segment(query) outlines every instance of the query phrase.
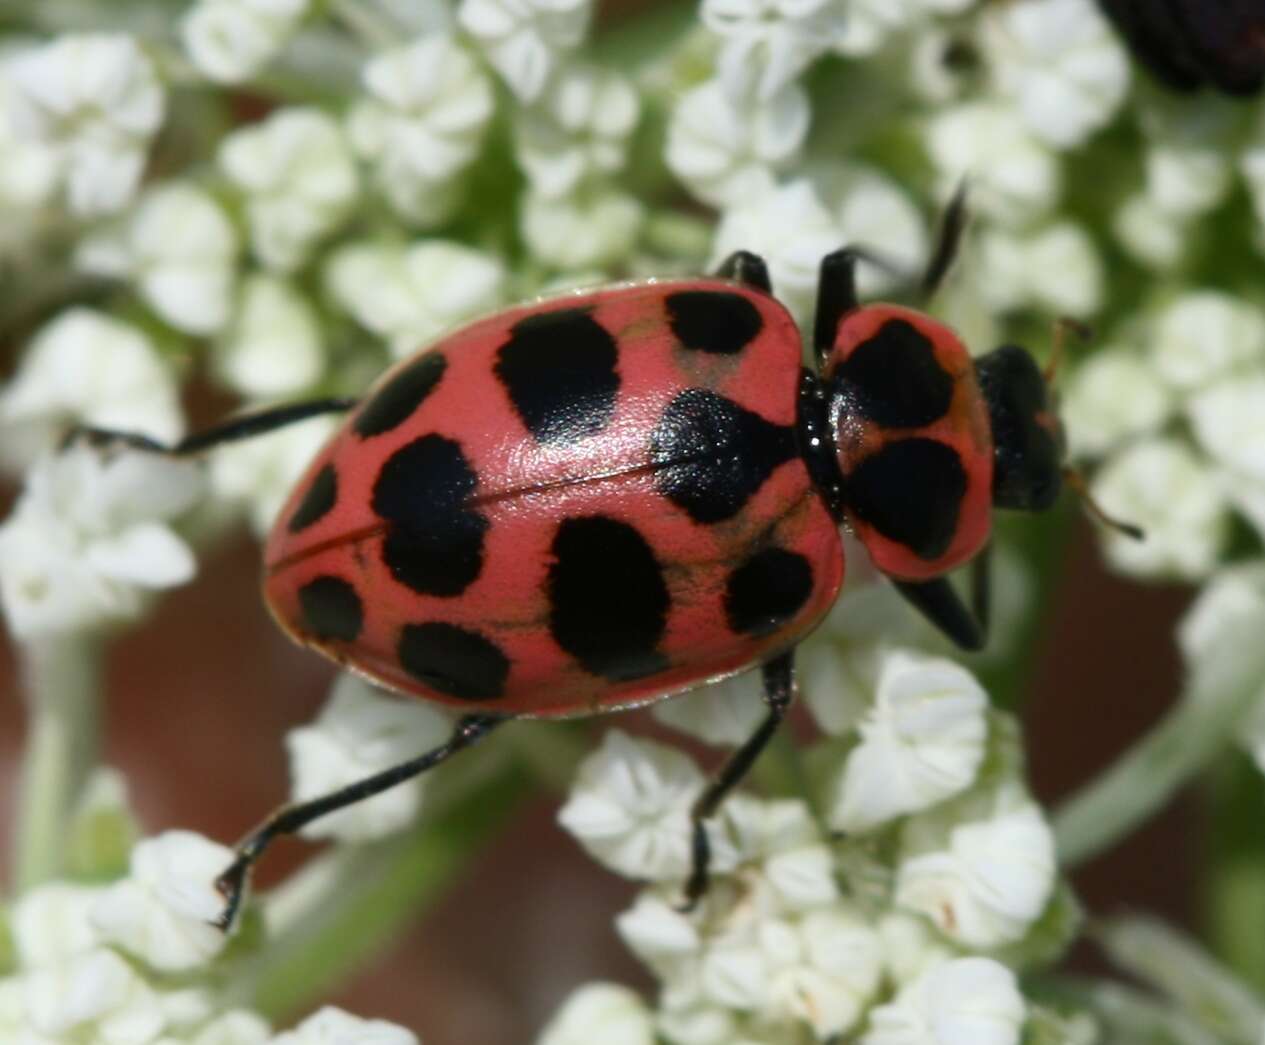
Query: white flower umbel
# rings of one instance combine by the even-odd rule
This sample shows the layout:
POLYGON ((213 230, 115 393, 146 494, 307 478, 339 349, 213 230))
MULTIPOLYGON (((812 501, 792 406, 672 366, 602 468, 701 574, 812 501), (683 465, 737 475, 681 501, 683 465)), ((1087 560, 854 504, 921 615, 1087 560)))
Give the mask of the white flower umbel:
POLYGON ((1120 346, 1108 346, 1094 353, 1074 371, 1063 392, 1060 411, 1067 432, 1070 455, 1075 458, 1100 456, 1132 438, 1157 431, 1174 408, 1174 397, 1140 355, 1120 346))
POLYGON ((584 39, 592 13, 592 0, 462 0, 456 15, 461 26, 477 40, 491 63, 521 103, 531 103, 540 97, 562 58, 584 39))
POLYGON ((852 750, 832 790, 830 826, 845 832, 863 832, 901 815, 924 809, 965 790, 974 780, 982 763, 987 735, 987 696, 970 672, 950 660, 926 657, 907 651, 894 651, 883 658, 873 709, 859 722, 860 744, 852 750))
POLYGON ((538 103, 520 112, 515 123, 515 153, 537 193, 549 199, 569 195, 584 179, 617 173, 624 167, 628 141, 639 116, 639 99, 632 85, 617 73, 584 63, 564 68, 538 103))
POLYGON ((1104 550, 1110 563, 1121 572, 1142 577, 1194 580, 1205 576, 1214 569, 1228 532, 1228 500, 1217 476, 1182 442, 1172 438, 1156 438, 1134 444, 1109 460, 1090 485, 1094 498, 1111 516, 1134 522, 1145 530, 1141 541, 1110 530, 1103 532, 1104 550))
POLYGON ((212 884, 233 859, 233 850, 188 831, 170 831, 137 844, 133 851, 129 877, 105 889, 94 906, 91 920, 104 939, 139 958, 156 971, 175 972, 198 968, 213 959, 227 945, 227 935, 212 923, 223 911, 224 899, 212 884))
POLYGON ((1012 971, 992 959, 972 957, 957 959, 935 966, 901 990, 893 1001, 877 1008, 870 1015, 869 1030, 860 1038, 861 1045, 1018 1045, 1027 1016, 1027 1008, 1012 971))
POLYGON ((190 183, 174 182, 149 190, 127 221, 116 229, 82 241, 76 256, 78 267, 95 274, 132 279, 148 304, 171 326, 191 334, 203 335, 217 332, 229 317, 238 245, 236 232, 218 203, 207 193, 190 183))
POLYGON ((1183 220, 1163 211, 1146 194, 1136 193, 1117 208, 1112 226, 1116 238, 1135 259, 1152 269, 1165 270, 1175 267, 1185 254, 1189 239, 1189 231, 1183 220))
POLYGON ((1056 223, 1019 235, 997 228, 988 229, 981 235, 970 273, 983 300, 996 311, 1009 311, 1034 306, 1054 315, 1084 318, 1092 316, 1100 308, 1104 277, 1103 267, 1092 239, 1084 228, 1071 222, 1056 223))
MULTIPOLYGON (((45 1035, 49 1043, 90 1042, 105 1045, 144 1045, 153 1041, 165 1028, 167 1021, 158 993, 118 954, 103 947, 76 956, 57 966, 32 972, 23 978, 21 992, 26 1019, 34 1033, 45 1035)), ((36 1037, 36 1045, 44 1045, 44 1040, 36 1037)))
MULTIPOLYGON (((1140 111, 1139 122, 1148 142, 1144 156, 1146 195, 1158 210, 1174 219, 1192 219, 1214 209, 1223 201, 1233 184, 1233 158, 1240 139, 1241 115, 1230 103, 1211 99, 1205 105, 1193 104, 1184 97, 1163 97, 1157 94, 1146 97, 1140 111)), ((1252 148, 1250 143, 1243 154, 1245 161, 1252 148)))
POLYGON ((103 941, 88 915, 104 893, 101 888, 60 882, 53 882, 24 893, 12 908, 11 926, 15 948, 21 967, 28 969, 56 965, 99 946, 103 941))
POLYGON ((1210 289, 1189 292, 1176 299, 1157 315, 1150 341, 1150 356, 1157 373, 1178 391, 1189 392, 1249 367, 1265 364, 1265 316, 1259 308, 1228 293, 1210 289))
MULTIPOLYGON (((603 865, 627 877, 654 880, 684 880, 691 868, 691 843, 690 808, 703 786, 703 777, 697 766, 685 754, 652 742, 635 739, 614 728, 606 733, 601 747, 581 763, 568 800, 558 813, 559 822, 603 865)), ((718 869, 730 863, 723 848, 718 852, 718 869)))
POLYGON ((765 259, 773 285, 779 297, 800 321, 806 321, 815 298, 821 258, 842 246, 842 230, 809 181, 800 179, 746 201, 726 212, 717 229, 709 265, 714 267, 736 250, 752 251, 765 259))
POLYGON ((495 307, 502 299, 506 269, 497 257, 453 242, 426 239, 408 247, 372 242, 352 243, 336 251, 325 264, 325 283, 332 297, 362 325, 387 341, 394 356, 401 357, 420 349, 446 329, 495 307))
POLYGON ((494 108, 492 85, 468 52, 449 36, 440 32, 378 55, 365 66, 362 78, 370 96, 355 105, 348 118, 348 133, 358 154, 372 164, 375 183, 399 213, 423 226, 441 222, 459 198, 455 176, 475 159, 494 108))
POLYGON ((1091 0, 1031 0, 1023 4, 994 9, 985 14, 980 27, 984 53, 999 93, 1015 99, 1030 131, 1050 145, 1062 149, 1078 146, 1112 119, 1126 97, 1130 76, 1129 57, 1112 28, 1091 0))
POLYGON ((631 253, 641 230, 645 215, 644 207, 635 197, 609 186, 599 184, 580 190, 566 199, 551 199, 529 191, 522 203, 520 213, 520 232, 531 253, 543 263, 561 271, 576 271, 613 265, 631 253))
POLYGON ((271 1045, 421 1045, 417 1036, 407 1029, 383 1020, 365 1020, 331 1006, 326 1006, 299 1024, 294 1030, 283 1033, 272 1039, 271 1045))
POLYGON ((65 35, 15 58, 7 67, 9 112, 15 134, 21 139, 50 146, 62 157, 70 207, 77 215, 92 216, 118 211, 130 200, 140 180, 148 147, 163 118, 166 98, 154 66, 135 38, 122 34, 65 35))
POLYGON ((603 1045, 655 1045, 655 1032, 651 1015, 642 999, 632 990, 615 984, 594 982, 576 989, 566 1000, 536 1040, 536 1045, 592 1045, 599 1042, 603 1045))
POLYGON ((1055 156, 1033 136, 1014 109, 999 101, 973 101, 939 111, 928 124, 925 141, 931 158, 940 175, 941 193, 945 199, 966 179, 970 187, 971 209, 1012 227, 1030 226, 1046 216, 1061 193, 1061 171, 1055 156))
POLYGON ((21 243, 32 227, 41 208, 50 201, 57 190, 61 173, 60 156, 54 146, 22 137, 14 129, 8 115, 9 110, 8 93, 13 90, 7 82, 9 58, 0 56, 0 206, 7 228, 0 229, 0 249, 7 250, 21 243))
POLYGON ((766 103, 798 77, 808 64, 842 39, 848 17, 843 0, 703 0, 701 15, 704 25, 722 38, 717 70, 727 93, 735 100, 753 97, 766 103))
POLYGON ((988 819, 956 823, 950 830, 948 848, 919 854, 901 862, 897 871, 895 898, 896 906, 925 915, 948 939, 965 946, 981 949, 1019 941, 1042 913, 1052 894, 1057 872, 1052 831, 1038 807, 1030 802, 1009 808, 1004 806, 988 819))
POLYGON ((210 485, 216 497, 243 503, 248 513, 252 530, 260 539, 266 535, 289 494, 317 453, 331 435, 338 422, 332 417, 315 417, 248 440, 237 441, 217 448, 210 458, 210 485))
POLYGON ((183 42, 195 66, 209 79, 225 84, 238 83, 248 79, 261 69, 288 41, 308 6, 308 0, 198 0, 187 13, 181 25, 183 42))
POLYGON ((103 313, 77 306, 59 315, 37 331, 12 378, 0 393, 0 423, 4 430, 0 454, 11 466, 26 466, 41 450, 50 449, 72 422, 142 433, 163 442, 182 435, 184 426, 175 377, 142 331, 103 313))
POLYGON ((665 158, 671 170, 700 199, 717 207, 738 206, 772 190, 775 172, 785 168, 796 158, 807 134, 812 112, 807 92, 797 84, 788 84, 764 100, 733 100, 719 80, 710 80, 684 93, 674 107, 668 127, 665 158))
POLYGON ((146 593, 184 583, 195 574, 195 560, 187 544, 171 530, 166 521, 184 512, 199 496, 203 485, 197 465, 132 451, 105 456, 86 445, 77 445, 64 452, 43 458, 28 473, 26 486, 12 514, 0 529, 0 596, 11 632, 22 639, 91 627, 136 616, 144 605, 146 593))
POLYGON ((1240 480, 1247 481, 1265 492, 1265 372, 1260 371, 1225 379, 1195 394, 1187 403, 1186 410, 1198 443, 1216 462, 1240 480))
MULTIPOLYGON (((292 801, 302 802, 339 789, 415 757, 445 742, 453 730, 451 720, 437 709, 421 702, 403 700, 378 691, 356 676, 344 673, 336 682, 327 703, 314 723, 290 731, 285 739, 291 763, 292 801)), ((358 843, 380 838, 404 828, 418 816, 426 776, 420 776, 345 809, 323 816, 302 829, 303 836, 358 843)))
POLYGON ((335 229, 349 211, 359 188, 351 152, 339 124, 317 108, 282 108, 261 122, 236 131, 224 139, 219 151, 219 165, 245 197, 253 252, 264 265, 284 273, 301 266, 319 240, 335 229))
POLYGON ((293 396, 314 384, 324 369, 320 323, 309 299, 289 281, 261 273, 248 277, 241 288, 237 312, 221 340, 217 360, 219 372, 228 385, 246 397, 263 399, 293 396))
POLYGON ((779 909, 788 912, 803 911, 832 903, 839 898, 832 856, 807 804, 799 799, 763 800, 739 793, 728 797, 719 814, 737 850, 737 859, 743 864, 757 867, 779 909))

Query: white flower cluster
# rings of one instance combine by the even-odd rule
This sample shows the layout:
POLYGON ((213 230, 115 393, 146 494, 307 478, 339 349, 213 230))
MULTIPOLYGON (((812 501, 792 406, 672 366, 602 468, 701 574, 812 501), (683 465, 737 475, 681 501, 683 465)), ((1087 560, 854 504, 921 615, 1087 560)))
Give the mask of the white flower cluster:
MULTIPOLYGON (((559 820, 597 860, 621 874, 653 882, 617 921, 621 936, 661 980, 660 998, 654 1008, 608 986, 590 985, 575 995, 541 1039, 542 1045, 592 1039, 599 1025, 629 1042, 650 1043, 656 1033, 673 1045, 796 1041, 806 1027, 818 1041, 845 1034, 868 1045, 963 1040, 1017 1043, 1029 1012, 1012 970, 991 957, 1000 948, 1041 948, 1030 939, 1055 897, 1057 874, 1050 828, 1022 787, 1011 728, 987 710, 987 697, 969 672, 950 661, 905 649, 874 649, 852 690, 859 706, 844 717, 829 708, 822 724, 841 735, 806 755, 814 768, 821 823, 804 800, 760 800, 739 792, 728 799, 708 829, 712 852, 712 885, 697 911, 685 914, 678 906, 690 867, 690 807, 705 783, 702 771, 682 753, 611 730, 601 748, 583 763, 559 820)), ((738 744, 763 714, 752 684, 737 679, 667 705, 662 718, 713 743, 738 744)), ((805 688, 828 681, 831 661, 848 659, 830 630, 804 648, 805 688)), ((814 712, 835 695, 817 692, 814 712)))

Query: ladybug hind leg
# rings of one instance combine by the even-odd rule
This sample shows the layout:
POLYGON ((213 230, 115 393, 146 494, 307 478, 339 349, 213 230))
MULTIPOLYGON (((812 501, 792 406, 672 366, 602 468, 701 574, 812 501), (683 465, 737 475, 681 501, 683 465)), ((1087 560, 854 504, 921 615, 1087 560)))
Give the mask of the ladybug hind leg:
POLYGON ((991 586, 991 546, 986 545, 971 563, 971 605, 969 609, 947 578, 939 577, 924 581, 893 581, 896 590, 930 622, 962 649, 969 651, 979 651, 986 644, 990 618, 991 586))
POLYGON ((716 271, 715 275, 721 278, 733 280, 768 293, 773 291, 766 263, 759 255, 741 249, 729 255, 716 271))
POLYGON ((705 821, 712 817, 725 797, 742 781, 780 726, 793 699, 795 684, 792 649, 762 666, 764 698, 769 713, 746 742, 732 754, 695 802, 691 810, 692 838, 692 869, 686 884, 684 899, 680 909, 684 912, 692 911, 707 890, 711 852, 710 844, 705 828, 705 821))
POLYGON ((124 446, 141 451, 173 457, 190 456, 224 443, 248 439, 317 416, 333 413, 343 413, 353 408, 359 400, 351 398, 328 398, 318 400, 286 404, 238 416, 198 432, 193 433, 170 445, 166 444, 140 433, 87 426, 73 427, 62 443, 63 449, 82 441, 99 446, 124 446))
POLYGON ((314 820, 380 793, 433 768, 460 751, 471 746, 507 718, 503 716, 474 714, 462 717, 445 743, 415 758, 317 798, 280 807, 238 845, 236 858, 216 880, 216 887, 225 899, 225 907, 213 924, 226 932, 232 924, 242 901, 250 870, 273 840, 280 835, 295 833, 314 820))

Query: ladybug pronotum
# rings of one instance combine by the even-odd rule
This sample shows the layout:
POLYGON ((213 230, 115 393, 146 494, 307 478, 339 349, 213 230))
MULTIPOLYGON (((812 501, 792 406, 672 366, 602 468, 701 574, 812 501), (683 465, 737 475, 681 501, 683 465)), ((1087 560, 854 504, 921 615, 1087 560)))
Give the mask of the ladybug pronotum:
MULTIPOLYGON (((88 436, 183 455, 319 414, 348 410, 347 420, 315 459, 281 513, 266 544, 264 594, 276 621, 295 639, 389 689, 463 710, 447 744, 321 799, 284 807, 248 836, 218 883, 227 901, 220 924, 231 925, 250 869, 272 838, 431 768, 511 718, 579 716, 644 704, 759 665, 768 715, 701 795, 693 809, 693 865, 685 903, 694 904, 706 888, 709 851, 703 823, 742 777, 780 724, 795 691, 793 651, 830 610, 845 577, 839 526, 847 524, 905 597, 960 646, 976 650, 985 640, 986 584, 976 583, 972 608, 963 603, 944 575, 972 559, 984 564, 993 507, 1045 510, 1061 490, 1063 439, 1044 376, 1026 350, 1008 345, 974 360, 950 328, 908 307, 857 302, 853 269, 866 253, 844 248, 822 260, 814 333, 815 367, 805 368, 796 323, 772 293, 764 262, 746 251, 733 255, 713 278, 646 281, 581 292, 505 310, 453 332, 387 371, 362 399, 302 403, 240 418, 166 448, 134 435, 88 430, 88 436)), ((960 196, 951 208, 923 286, 932 290, 948 268, 963 224, 960 196)))

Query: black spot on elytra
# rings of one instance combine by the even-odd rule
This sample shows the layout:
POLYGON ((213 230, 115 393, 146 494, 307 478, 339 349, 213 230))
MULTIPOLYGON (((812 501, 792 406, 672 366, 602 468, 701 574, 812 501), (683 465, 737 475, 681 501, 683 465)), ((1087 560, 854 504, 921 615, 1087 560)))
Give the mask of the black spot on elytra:
POLYGON ((634 527, 604 515, 565 519, 558 528, 552 546, 553 558, 547 578, 551 632, 557 644, 591 673, 616 681, 641 678, 666 668, 666 658, 656 649, 665 632, 670 599, 661 569, 648 543, 634 527))
POLYGON ((355 432, 362 437, 372 437, 392 430, 413 414, 436 388, 447 369, 447 360, 441 353, 432 351, 424 354, 399 372, 371 398, 352 422, 355 432))
POLYGON ((318 473, 298 506, 287 523, 287 528, 290 533, 297 533, 317 522, 334 507, 337 497, 337 475, 332 465, 326 464, 318 473))
POLYGON ((576 441, 600 432, 611 421, 620 380, 616 368, 618 353, 614 337, 583 308, 550 311, 528 316, 514 325, 508 341, 500 348, 494 369, 521 420, 539 443, 562 443, 576 441))
POLYGON ((685 348, 720 355, 734 355, 740 353, 760 332, 763 322, 759 309, 746 297, 733 292, 693 290, 676 292, 667 296, 665 303, 671 329, 685 348))
POLYGON ((420 593, 439 596, 459 596, 479 575, 483 564, 484 535, 489 525, 487 517, 467 506, 478 480, 457 442, 432 433, 411 442, 395 452, 384 465, 374 485, 372 505, 375 512, 390 524, 384 538, 382 557, 395 579, 420 593))
POLYGON ((892 319, 885 323, 867 340, 859 344, 835 372, 838 391, 850 400, 856 413, 886 428, 915 428, 928 425, 942 418, 951 406, 955 381, 938 363, 932 342, 912 324, 904 320, 892 319))
POLYGON ((363 625, 363 605, 353 585, 338 576, 322 575, 303 585, 297 592, 305 629, 316 639, 332 639, 350 642, 357 638, 363 625))
POLYGON ((656 486, 662 494, 700 523, 718 523, 737 514, 779 465, 794 457, 797 451, 792 428, 776 425, 710 390, 695 387, 679 393, 668 405, 651 435, 650 458, 656 469, 656 486))
POLYGON ((480 633, 443 622, 408 624, 402 629, 397 646, 399 662, 409 674, 436 691, 464 700, 494 700, 503 696, 511 663, 500 647, 480 633))
POLYGON ((957 452, 942 442, 924 438, 909 438, 888 443, 862 460, 844 479, 848 507, 855 515, 887 538, 903 545, 924 560, 935 560, 947 550, 956 531, 962 500, 966 490, 967 476, 957 452))
POLYGON ((813 579, 811 564, 804 556, 779 547, 769 547, 755 554, 729 575, 723 604, 730 630, 744 634, 765 635, 774 631, 793 618, 805 604, 812 593, 813 579))

